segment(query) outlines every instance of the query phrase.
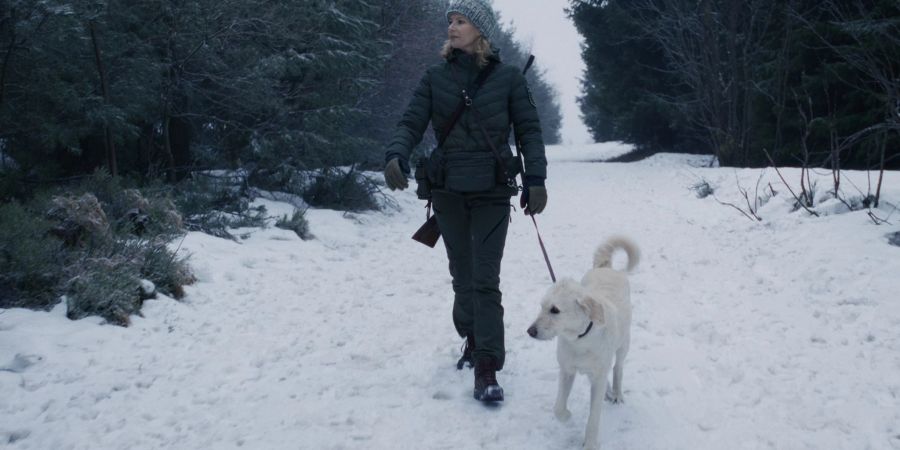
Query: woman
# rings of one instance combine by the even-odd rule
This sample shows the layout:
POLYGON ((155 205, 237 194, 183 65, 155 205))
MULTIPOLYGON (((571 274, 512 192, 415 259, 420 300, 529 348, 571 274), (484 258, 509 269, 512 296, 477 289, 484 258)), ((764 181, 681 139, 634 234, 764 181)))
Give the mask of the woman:
POLYGON ((505 355, 503 317, 499 275, 511 208, 510 197, 518 193, 515 184, 508 179, 516 174, 506 168, 518 166, 507 141, 512 123, 524 160, 524 188, 522 205, 526 213, 537 214, 543 211, 547 198, 544 182, 546 175, 546 160, 537 110, 524 77, 517 68, 500 63, 497 50, 489 43, 499 30, 492 7, 483 0, 453 0, 447 9, 448 39, 442 51, 445 61, 427 69, 386 150, 385 181, 390 190, 406 189, 410 152, 420 142, 430 120, 440 144, 427 161, 429 177, 432 186, 431 199, 447 252, 455 297, 453 312, 454 325, 460 336, 467 339, 458 369, 467 363, 475 368, 474 398, 486 402, 503 401, 503 391, 496 379, 496 372, 502 370, 505 355))

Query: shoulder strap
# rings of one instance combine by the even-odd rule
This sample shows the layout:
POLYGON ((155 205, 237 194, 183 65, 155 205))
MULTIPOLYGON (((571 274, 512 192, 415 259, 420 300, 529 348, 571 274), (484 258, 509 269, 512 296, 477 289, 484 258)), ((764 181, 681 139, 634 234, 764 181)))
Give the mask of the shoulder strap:
POLYGON ((473 107, 472 110, 475 115, 476 121, 478 124, 498 164, 498 168, 503 171, 504 175, 506 176, 507 182, 510 186, 514 187, 516 186, 515 175, 510 173, 504 162, 502 157, 499 151, 493 142, 490 136, 482 122, 482 120, 477 110, 473 107))
POLYGON ((443 129, 438 141, 438 147, 442 147, 453 128, 465 109, 467 105, 476 94, 487 78, 497 65, 497 60, 491 60, 485 68, 480 71, 474 82, 472 87, 465 97, 461 100, 450 119, 443 129))
MULTIPOLYGON (((515 175, 511 175, 504 163, 503 158, 491 139, 489 134, 484 126, 480 117, 476 109, 473 106, 472 110, 476 117, 476 121, 481 129, 486 140, 500 168, 504 171, 510 186, 515 186, 515 175)), ((523 182, 525 177, 524 168, 521 159, 521 150, 522 144, 517 139, 516 144, 516 157, 518 161, 517 163, 522 174, 523 182)), ((535 59, 533 55, 530 55, 522 72, 523 76, 532 65, 535 59)))

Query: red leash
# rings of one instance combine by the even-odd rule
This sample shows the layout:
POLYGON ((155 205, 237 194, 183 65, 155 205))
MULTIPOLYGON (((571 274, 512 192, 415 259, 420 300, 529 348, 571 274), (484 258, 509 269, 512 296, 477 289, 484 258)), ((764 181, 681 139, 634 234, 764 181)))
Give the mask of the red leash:
POLYGON ((535 227, 540 246, 547 266, 550 274, 551 280, 555 283, 557 281, 547 252, 544 243, 540 234, 536 220, 533 214, 526 210, 531 217, 535 227))

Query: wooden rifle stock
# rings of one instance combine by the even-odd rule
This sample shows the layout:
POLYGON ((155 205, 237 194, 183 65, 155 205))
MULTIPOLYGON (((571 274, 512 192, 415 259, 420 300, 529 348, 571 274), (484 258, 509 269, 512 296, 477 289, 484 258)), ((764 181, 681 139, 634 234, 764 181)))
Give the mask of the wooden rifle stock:
POLYGON ((441 235, 441 232, 436 219, 436 216, 431 216, 426 221, 413 235, 412 239, 417 241, 432 248, 435 246, 441 235))

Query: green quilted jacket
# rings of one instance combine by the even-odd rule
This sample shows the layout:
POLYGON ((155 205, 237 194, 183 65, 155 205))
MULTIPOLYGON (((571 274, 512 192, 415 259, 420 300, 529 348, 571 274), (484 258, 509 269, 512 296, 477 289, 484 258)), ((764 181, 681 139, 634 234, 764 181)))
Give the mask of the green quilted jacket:
MULTIPOLYGON (((473 106, 476 112, 467 107, 443 144, 445 155, 454 152, 492 152, 476 119, 477 115, 497 149, 505 156, 511 152, 508 140, 511 125, 522 146, 519 150, 523 155, 525 171, 528 178, 546 179, 546 159, 538 113, 526 81, 519 68, 499 63, 488 77, 473 99, 473 106)), ((420 142, 430 121, 436 137, 443 131, 457 107, 462 96, 461 90, 471 85, 477 76, 479 69, 473 56, 456 49, 446 60, 427 69, 415 92, 386 149, 386 161, 396 158, 400 159, 403 170, 409 171, 408 159, 413 148, 420 142)))

